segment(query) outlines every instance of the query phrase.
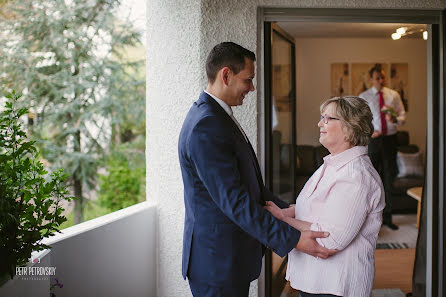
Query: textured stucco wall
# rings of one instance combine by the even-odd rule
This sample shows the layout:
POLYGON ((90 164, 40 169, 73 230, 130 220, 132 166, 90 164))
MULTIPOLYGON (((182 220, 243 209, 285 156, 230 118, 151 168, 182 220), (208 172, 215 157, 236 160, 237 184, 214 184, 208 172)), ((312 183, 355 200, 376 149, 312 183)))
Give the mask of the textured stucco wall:
MULTIPOLYGON (((182 122, 192 102, 196 100, 206 83, 203 65, 208 52, 218 42, 230 40, 238 43, 258 53, 258 66, 262 65, 261 49, 263 45, 259 37, 258 16, 258 7, 329 8, 371 8, 432 9, 444 7, 444 1, 414 0, 410 1, 382 0, 371 1, 294 0, 227 0, 223 1, 207 0, 147 0, 147 144, 147 199, 158 202, 158 278, 157 295, 162 297, 191 296, 187 284, 181 277, 181 257, 184 214, 183 197, 183 188, 177 154, 177 141, 182 122)), ((261 113, 262 93, 255 91, 246 98, 243 107, 235 108, 235 114, 255 148, 260 152, 258 143, 262 143, 262 118, 261 113)), ((261 85, 260 72, 258 68, 256 86, 261 85)), ((256 296, 256 283, 250 296, 256 296)))
POLYGON ((203 86, 201 81, 200 44, 200 0, 147 0, 147 44, 146 125, 147 129, 146 152, 147 169, 146 174, 147 183, 146 190, 147 199, 154 201, 158 204, 158 243, 157 256, 158 260, 157 273, 157 296, 171 297, 190 296, 187 284, 181 277, 181 265, 182 237, 184 222, 183 187, 177 154, 178 135, 184 118, 190 106, 203 86))

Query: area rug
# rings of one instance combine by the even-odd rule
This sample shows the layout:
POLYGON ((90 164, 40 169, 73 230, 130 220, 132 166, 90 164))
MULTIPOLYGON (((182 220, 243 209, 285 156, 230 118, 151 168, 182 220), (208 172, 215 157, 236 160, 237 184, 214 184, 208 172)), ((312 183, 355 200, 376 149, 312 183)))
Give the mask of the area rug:
POLYGON ((416 247, 416 243, 418 231, 416 227, 416 214, 410 214, 408 215, 393 215, 393 222, 400 228, 397 230, 392 230, 386 226, 382 226, 378 236, 377 244, 376 249, 397 249, 414 248, 416 247))
POLYGON ((372 293, 371 297, 406 297, 406 295, 399 289, 374 289, 372 292, 372 293))

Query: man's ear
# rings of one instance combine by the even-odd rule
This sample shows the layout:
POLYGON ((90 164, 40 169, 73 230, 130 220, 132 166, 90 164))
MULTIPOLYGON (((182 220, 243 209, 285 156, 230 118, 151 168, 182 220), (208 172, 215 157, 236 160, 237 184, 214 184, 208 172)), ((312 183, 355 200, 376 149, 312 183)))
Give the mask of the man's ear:
POLYGON ((223 84, 227 86, 229 84, 229 80, 231 72, 232 71, 228 68, 230 67, 223 67, 221 71, 221 73, 223 84))

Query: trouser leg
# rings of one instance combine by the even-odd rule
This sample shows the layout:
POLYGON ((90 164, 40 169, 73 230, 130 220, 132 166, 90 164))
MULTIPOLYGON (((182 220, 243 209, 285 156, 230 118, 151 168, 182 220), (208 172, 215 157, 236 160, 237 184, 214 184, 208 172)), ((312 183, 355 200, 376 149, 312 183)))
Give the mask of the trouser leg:
POLYGON ((239 284, 232 286, 216 286, 196 281, 191 281, 189 278, 189 285, 192 293, 194 297, 227 297, 231 296, 232 297, 248 297, 250 283, 248 282, 243 284, 239 284))
POLYGON ((392 202, 393 184, 395 177, 397 173, 396 154, 397 154, 396 149, 396 135, 389 136, 383 136, 383 175, 383 182, 386 198, 386 207, 383 213, 383 221, 387 223, 392 223, 392 202))
POLYGON ((340 297, 340 296, 329 294, 314 294, 308 293, 301 291, 299 291, 299 297, 340 297))

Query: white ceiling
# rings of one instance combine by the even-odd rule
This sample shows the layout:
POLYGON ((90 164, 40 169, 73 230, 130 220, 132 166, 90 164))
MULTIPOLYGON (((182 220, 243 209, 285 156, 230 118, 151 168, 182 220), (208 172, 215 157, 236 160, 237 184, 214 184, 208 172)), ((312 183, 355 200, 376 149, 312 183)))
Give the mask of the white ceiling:
MULTIPOLYGON (((391 38, 391 34, 395 32, 398 27, 408 27, 408 31, 419 31, 427 29, 425 24, 411 24, 389 23, 352 23, 306 22, 277 22, 278 25, 290 35, 296 38, 319 38, 323 37, 346 38, 391 38)), ((422 38, 421 32, 408 35, 402 38, 422 38)))

